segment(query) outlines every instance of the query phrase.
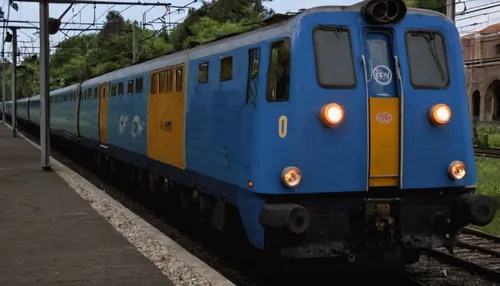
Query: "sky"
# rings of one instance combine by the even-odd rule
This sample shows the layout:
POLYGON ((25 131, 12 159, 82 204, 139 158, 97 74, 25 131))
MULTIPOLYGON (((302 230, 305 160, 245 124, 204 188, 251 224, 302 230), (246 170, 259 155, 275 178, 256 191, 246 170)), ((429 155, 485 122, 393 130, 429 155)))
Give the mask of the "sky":
MULTIPOLYGON (((143 16, 147 23, 164 15, 167 10, 163 7, 116 5, 96 5, 95 10, 93 4, 75 4, 63 18, 62 22, 70 22, 70 24, 62 24, 61 27, 68 28, 87 28, 92 22, 97 24, 91 28, 101 28, 109 9, 120 11, 122 16, 127 19, 143 22, 143 16), (86 25, 79 24, 86 23, 86 25)), ((497 7, 457 17, 457 29, 464 35, 473 31, 481 29, 496 23, 500 23, 500 0, 455 0, 457 15, 464 11, 468 12, 476 7, 481 7, 487 4, 492 5, 499 4, 497 7)), ((302 8, 309 8, 317 6, 334 5, 352 5, 360 0, 275 0, 271 2, 266 2, 266 6, 273 9, 278 13, 295 12, 302 8)), ((39 3, 16 2, 20 8, 16 12, 12 7, 8 10, 9 0, 0 0, 5 19, 20 21, 39 21, 39 3)), ((39 53, 39 40, 35 30, 25 29, 18 32, 18 45, 23 53, 39 53)), ((182 21, 187 14, 187 9, 172 8, 170 13, 165 20, 169 22, 182 21)), ((59 42, 68 36, 77 35, 81 31, 65 31, 66 35, 61 32, 50 36, 51 48, 59 42)), ((50 4, 49 11, 50 17, 58 18, 70 4, 50 4)), ((171 5, 182 7, 194 1, 190 0, 170 0, 171 5)), ((8 25, 23 26, 38 26, 38 24, 10 23, 8 25)), ((160 29, 162 24, 150 24, 148 28, 160 29)), ((196 8, 201 7, 201 0, 188 6, 196 8)), ((5 43, 5 51, 11 51, 10 43, 5 43)), ((120 2, 137 3, 137 0, 120 0, 120 2)), ((158 2, 157 0, 141 0, 141 2, 158 2)), ((3 27, 0 31, 0 36, 3 37, 4 30, 3 27)), ((106 0, 111 3, 119 0, 106 0)), ((95 33, 95 31, 88 31, 87 33, 95 33)), ((167 2, 166 0, 160 0, 159 2, 167 2)))

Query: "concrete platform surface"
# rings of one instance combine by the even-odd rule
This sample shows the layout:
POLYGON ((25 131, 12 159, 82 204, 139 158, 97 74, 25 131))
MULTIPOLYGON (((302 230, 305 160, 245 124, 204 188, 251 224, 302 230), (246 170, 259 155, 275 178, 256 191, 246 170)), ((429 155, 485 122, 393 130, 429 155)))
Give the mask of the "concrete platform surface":
POLYGON ((44 172, 40 166, 40 151, 21 137, 12 138, 12 130, 0 123, 0 286, 29 285, 118 285, 122 286, 159 285, 174 285, 159 269, 118 232, 67 184, 56 172, 44 172))

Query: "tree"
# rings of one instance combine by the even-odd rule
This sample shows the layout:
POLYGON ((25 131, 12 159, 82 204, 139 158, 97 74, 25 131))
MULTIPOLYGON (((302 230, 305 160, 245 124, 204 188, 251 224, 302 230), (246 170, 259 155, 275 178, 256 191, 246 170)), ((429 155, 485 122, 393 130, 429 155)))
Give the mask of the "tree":
MULTIPOLYGON (((263 19, 273 15, 274 11, 267 9, 262 3, 270 0, 219 0, 210 2, 204 1, 199 9, 189 9, 186 19, 169 33, 163 29, 155 31, 143 28, 138 28, 139 44, 139 58, 143 61, 187 48, 191 42, 206 42, 225 35, 243 32, 260 26, 263 19)), ((59 43, 50 57, 50 73, 51 89, 59 88, 80 82, 93 77, 119 69, 132 64, 133 28, 134 24, 123 18, 118 11, 109 11, 103 29, 97 34, 83 34, 67 38, 59 43)), ((19 64, 25 67, 18 75, 19 89, 18 95, 31 96, 39 93, 39 65, 38 58, 26 58, 19 64)), ((10 100, 11 74, 10 67, 7 71, 7 83, 6 98, 10 100)))
POLYGON ((420 8, 433 10, 445 14, 446 12, 446 0, 404 0, 405 3, 410 7, 420 8))

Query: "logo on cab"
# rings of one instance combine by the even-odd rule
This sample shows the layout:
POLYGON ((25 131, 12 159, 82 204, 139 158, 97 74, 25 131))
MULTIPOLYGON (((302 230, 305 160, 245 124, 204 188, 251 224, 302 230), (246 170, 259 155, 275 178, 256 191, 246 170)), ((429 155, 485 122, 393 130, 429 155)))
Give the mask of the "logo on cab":
POLYGON ((376 120, 381 123, 383 124, 387 124, 391 122, 392 120, 392 115, 390 113, 386 112, 381 112, 383 113, 378 113, 376 116, 376 120))
POLYGON ((392 72, 389 67, 388 67, 384 65, 377 65, 373 70, 373 77, 376 82, 381 85, 387 85, 391 83, 392 79, 392 72))

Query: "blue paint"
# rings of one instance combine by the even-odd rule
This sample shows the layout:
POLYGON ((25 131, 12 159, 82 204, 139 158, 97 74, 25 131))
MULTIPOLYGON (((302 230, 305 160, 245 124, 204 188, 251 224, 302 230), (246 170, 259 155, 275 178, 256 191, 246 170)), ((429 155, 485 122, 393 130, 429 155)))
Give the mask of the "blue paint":
MULTIPOLYGON (((365 191, 367 184, 367 102, 363 71, 361 61, 362 47, 359 43, 361 36, 359 27, 360 13, 342 12, 329 13, 321 12, 305 15, 301 20, 292 38, 290 98, 288 102, 267 103, 264 84, 259 96, 255 125, 256 129, 255 155, 252 163, 259 172, 255 180, 256 192, 275 194, 297 194, 365 191), (317 82, 312 30, 319 25, 345 25, 350 29, 357 85, 353 88, 329 89, 320 87, 317 82), (337 103, 343 107, 346 115, 344 121, 336 128, 326 128, 319 119, 319 112, 323 106, 330 103, 337 103), (284 188, 280 180, 280 173, 286 166, 297 166, 301 171, 304 179, 298 187, 291 189, 284 188), (288 116, 288 135, 282 139, 278 134, 278 121, 281 115, 288 116)), ((267 47, 261 56, 262 70, 267 71, 269 64, 269 51, 267 47)), ((260 82, 267 83, 267 78, 263 77, 260 82)))
MULTIPOLYGON (((87 97, 87 99, 82 98, 85 96, 80 96, 79 124, 80 137, 83 138, 98 141, 99 139, 98 109, 99 107, 99 93, 98 96, 87 97)), ((85 93, 83 91, 91 89, 93 90, 92 95, 94 95, 95 89, 100 87, 97 85, 88 85, 83 83, 81 87, 81 95, 85 93)), ((82 140, 82 144, 90 148, 93 145, 86 144, 87 140, 82 140)))
MULTIPOLYGON (((148 89, 143 88, 141 93, 135 93, 135 77, 133 78, 123 78, 115 81, 111 81, 110 84, 115 84, 122 83, 124 87, 122 95, 111 96, 108 98, 107 121, 107 137, 108 145, 112 145, 119 148, 145 156, 147 155, 147 129, 148 89), (128 80, 134 80, 134 89, 133 87, 130 94, 128 90, 128 80), (139 122, 141 131, 139 132, 133 128, 134 121, 139 122)), ((135 76, 148 80, 149 74, 143 74, 135 76)))
MULTIPOLYGON (((172 178, 217 198, 224 196, 225 200, 238 208, 249 239, 258 248, 264 248, 264 230, 258 221, 258 215, 266 195, 365 192, 368 184, 367 115, 367 92, 363 67, 361 60, 363 54, 378 67, 376 75, 382 84, 372 80, 368 86, 370 94, 396 96, 398 87, 392 53, 400 58, 403 79, 404 101, 403 189, 448 187, 472 185, 477 182, 472 145, 460 41, 456 27, 444 17, 410 14, 399 24, 383 26, 389 34, 374 33, 365 29, 366 24, 358 11, 310 11, 289 22, 286 29, 252 33, 255 43, 226 49, 236 38, 219 45, 225 52, 203 53, 204 45, 191 51, 197 56, 186 63, 188 77, 186 85, 186 171, 147 158, 147 126, 149 75, 152 70, 179 63, 179 57, 161 58, 148 70, 145 65, 134 66, 103 76, 111 84, 123 83, 125 94, 109 97, 107 115, 108 149, 100 149, 99 144, 98 112, 99 102, 96 98, 80 100, 79 124, 81 144, 133 164, 172 178), (451 84, 445 89, 416 89, 411 85, 404 36, 408 28, 435 29, 445 36, 451 84), (312 31, 319 25, 336 25, 348 28, 351 40, 356 84, 352 87, 328 88, 318 85, 312 31), (271 44, 287 36, 291 39, 291 68, 289 101, 268 103, 266 96, 271 44), (321 107, 329 103, 339 103, 345 110, 345 119, 339 126, 332 128, 323 127, 318 117, 321 107), (428 118, 429 109, 436 103, 447 103, 453 114, 450 123, 439 128, 431 125, 428 118), (297 166, 302 172, 303 180, 297 188, 287 189, 280 183, 280 172, 287 166, 297 166), (463 180, 455 182, 449 178, 447 172, 448 164, 454 160, 463 160, 468 168, 468 174, 463 180), (228 81, 220 81, 220 58, 228 56, 233 58, 233 78, 228 81), (249 79, 250 70, 249 51, 256 48, 259 61, 258 76, 249 79), (384 54, 377 54, 376 48, 365 49, 366 40, 385 44, 394 50, 386 50, 387 61, 383 61, 384 54), (198 67, 201 62, 209 62, 209 82, 198 84, 198 67), (127 93, 127 82, 138 77, 144 78, 142 92, 127 93), (142 135, 132 137, 132 121, 137 114, 144 123, 142 135), (287 135, 279 137, 278 126, 280 116, 287 116, 287 135), (264 37, 265 33, 274 35, 272 39, 264 37)), ((76 134, 76 100, 61 101, 60 96, 77 90, 70 87, 51 92, 51 124, 53 134, 76 134)), ((81 89, 95 88, 101 83, 95 78, 83 83, 81 89)), ((11 106, 7 102, 6 113, 11 112, 11 106)), ((207 46, 206 50, 215 50, 214 46, 207 46)))
POLYGON ((400 58, 403 76, 404 98, 404 128, 403 188, 407 189, 420 188, 463 186, 477 184, 477 179, 472 140, 471 128, 469 120, 469 106, 466 93, 466 87, 460 38, 456 27, 449 21, 445 21, 441 18, 419 15, 409 15, 405 18, 404 25, 413 28, 418 27, 440 31, 444 36, 446 42, 447 56, 449 68, 450 84, 446 89, 416 89, 411 85, 404 41, 405 29, 401 25, 397 28, 398 48, 397 52, 400 58), (429 120, 429 110, 437 103, 446 103, 452 111, 452 117, 449 123, 440 127, 433 126, 429 120), (448 166, 454 160, 462 160, 468 168, 466 177, 459 181, 452 181, 447 174, 448 166))

